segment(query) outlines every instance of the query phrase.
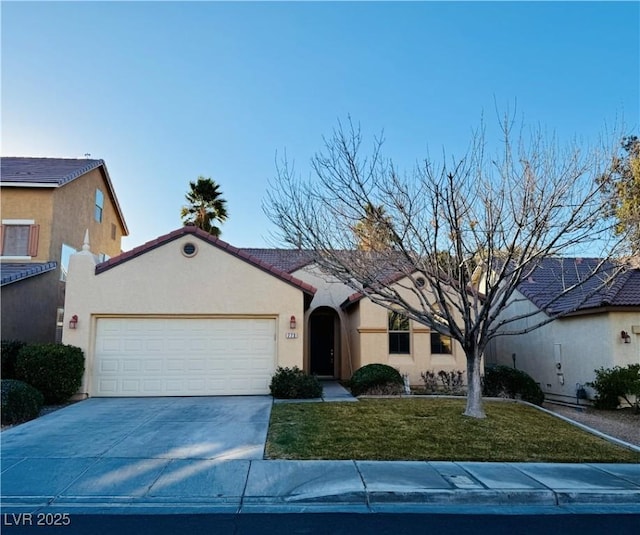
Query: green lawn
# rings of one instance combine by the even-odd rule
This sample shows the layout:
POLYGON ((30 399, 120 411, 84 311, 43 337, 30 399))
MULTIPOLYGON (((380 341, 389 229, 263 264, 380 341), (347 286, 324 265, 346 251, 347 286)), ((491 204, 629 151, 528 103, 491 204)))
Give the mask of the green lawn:
POLYGON ((376 399, 362 400, 357 403, 309 403, 275 404, 272 411, 266 450, 267 458, 274 459, 423 460, 494 461, 561 462, 640 462, 640 453, 635 453, 598 438, 554 417, 520 404, 503 402, 485 402, 486 419, 478 420, 462 416, 465 403, 463 399, 415 399, 376 399))

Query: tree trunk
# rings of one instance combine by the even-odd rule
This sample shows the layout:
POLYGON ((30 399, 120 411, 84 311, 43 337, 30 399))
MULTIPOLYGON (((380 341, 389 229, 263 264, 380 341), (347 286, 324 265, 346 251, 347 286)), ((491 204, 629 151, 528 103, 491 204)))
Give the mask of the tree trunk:
POLYGON ((481 373, 480 367, 481 359, 476 347, 465 349, 467 361, 467 376, 468 388, 466 409, 464 415, 476 418, 487 418, 483 409, 482 396, 481 373))

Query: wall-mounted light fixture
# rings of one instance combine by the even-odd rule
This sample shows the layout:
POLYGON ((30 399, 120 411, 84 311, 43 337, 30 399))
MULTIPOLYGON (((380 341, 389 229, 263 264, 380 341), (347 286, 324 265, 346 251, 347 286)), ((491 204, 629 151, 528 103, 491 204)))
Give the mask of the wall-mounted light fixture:
POLYGON ((290 318, 290 329, 296 329, 297 324, 296 319, 296 318, 293 314, 290 318))
POLYGON ((69 323, 69 328, 72 329, 76 329, 78 321, 78 317, 77 315, 73 315, 70 320, 69 323))
POLYGON ((624 343, 628 344, 631 343, 631 337, 629 333, 623 330, 622 332, 621 330, 621 338, 623 339, 624 343))

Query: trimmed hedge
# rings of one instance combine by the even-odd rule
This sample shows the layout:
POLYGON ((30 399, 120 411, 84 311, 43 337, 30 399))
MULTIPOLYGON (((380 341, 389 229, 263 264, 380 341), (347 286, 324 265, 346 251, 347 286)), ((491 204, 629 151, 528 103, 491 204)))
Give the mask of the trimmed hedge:
POLYGON ((274 398, 283 399, 309 399, 322 397, 323 389, 316 376, 306 374, 296 366, 292 368, 282 367, 278 367, 272 378, 270 385, 270 392, 274 398))
POLYGON ((16 424, 24 422, 35 418, 39 415, 44 403, 44 398, 41 392, 24 382, 12 379, 3 379, 0 384, 1 421, 3 425, 16 424))
POLYGON ((27 344, 19 340, 1 340, 1 367, 0 374, 3 379, 15 379, 15 368, 18 352, 27 344))
POLYGON ((353 395, 357 396, 362 394, 375 393, 382 391, 391 392, 398 394, 404 392, 404 383, 401 374, 394 368, 390 366, 382 364, 369 364, 358 369, 352 376, 349 382, 349 386, 353 395))
POLYGON ((81 349, 74 346, 58 344, 31 344, 22 348, 18 354, 16 365, 16 378, 28 383, 44 394, 45 403, 50 404, 61 403, 67 400, 78 391, 81 384, 84 368, 84 356, 81 349))
POLYGON ((485 372, 483 386, 483 395, 490 397, 500 397, 519 398, 525 401, 541 406, 544 401, 544 394, 538 384, 525 372, 506 366, 499 365, 485 368, 485 372))

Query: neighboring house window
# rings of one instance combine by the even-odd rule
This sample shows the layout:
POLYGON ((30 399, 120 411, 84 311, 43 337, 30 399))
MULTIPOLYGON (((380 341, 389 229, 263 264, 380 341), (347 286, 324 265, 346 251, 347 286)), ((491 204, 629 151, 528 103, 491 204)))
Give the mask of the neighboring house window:
POLYGON ((112 223, 111 226, 111 238, 112 240, 116 240, 117 236, 117 229, 116 225, 112 223))
POLYGON ((447 336, 441 334, 436 332, 431 332, 431 354, 452 354, 452 341, 451 337, 447 336))
POLYGON ((96 189, 95 201, 95 220, 98 222, 102 222, 103 217, 104 201, 104 196, 101 190, 96 189))
POLYGON ((56 343, 60 343, 62 341, 64 313, 64 308, 57 308, 56 327, 56 343))
POLYGON ((397 312, 389 312, 388 320, 389 352, 391 354, 410 354, 410 326, 409 319, 405 316, 397 312))
POLYGON ((77 252, 76 249, 63 243, 61 253, 61 272, 60 281, 66 281, 67 277, 70 259, 71 255, 77 252))
POLYGON ((21 257, 25 258, 37 256, 39 231, 39 226, 34 224, 33 220, 3 220, 2 223, 0 241, 1 255, 4 257, 21 257))
POLYGON ((106 261, 110 259, 110 256, 104 253, 99 253, 98 256, 98 262, 101 263, 106 261))

